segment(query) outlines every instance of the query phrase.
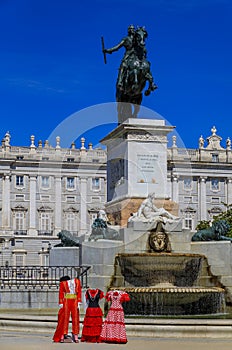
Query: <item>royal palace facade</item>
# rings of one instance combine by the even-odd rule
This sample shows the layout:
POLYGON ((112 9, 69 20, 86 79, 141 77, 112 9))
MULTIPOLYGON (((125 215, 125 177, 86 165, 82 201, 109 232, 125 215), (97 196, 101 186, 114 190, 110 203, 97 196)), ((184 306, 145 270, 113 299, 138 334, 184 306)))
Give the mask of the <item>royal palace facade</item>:
MULTIPOLYGON (((75 236, 87 237, 91 232, 91 226, 99 210, 105 208, 107 175, 106 171, 107 159, 105 150, 100 148, 93 149, 92 145, 85 146, 85 139, 82 137, 80 148, 76 148, 74 142, 69 149, 60 147, 61 139, 57 137, 55 146, 51 146, 48 141, 40 141, 35 146, 35 137, 31 136, 29 147, 11 146, 11 135, 7 132, 4 137, 0 149, 0 266, 49 266, 49 250, 60 241, 56 235, 62 230, 67 230, 75 236)), ((229 138, 225 141, 225 147, 221 146, 222 140, 217 134, 217 130, 213 126, 210 136, 205 140, 200 136, 197 149, 188 149, 178 147, 175 136, 172 137, 172 145, 167 150, 168 197, 178 204, 178 215, 182 218, 182 228, 194 230, 198 222, 202 220, 211 220, 213 216, 225 211, 232 202, 232 159, 231 142, 229 138)))

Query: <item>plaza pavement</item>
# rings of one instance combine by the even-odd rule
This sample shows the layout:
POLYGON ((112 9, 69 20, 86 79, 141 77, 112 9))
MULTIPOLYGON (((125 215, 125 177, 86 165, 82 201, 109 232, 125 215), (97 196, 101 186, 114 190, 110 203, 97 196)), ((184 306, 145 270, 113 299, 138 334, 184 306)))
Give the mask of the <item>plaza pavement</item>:
POLYGON ((203 319, 133 319, 126 319, 126 327, 128 339, 128 344, 109 344, 67 343, 53 343, 52 339, 57 322, 57 317, 56 312, 41 315, 34 310, 29 311, 9 310, 6 311, 0 310, 0 350, 58 350, 63 347, 67 350, 73 349, 76 345, 79 349, 94 350, 124 349, 127 350, 191 350, 224 350, 231 349, 232 341, 232 319, 203 319))
POLYGON ((60 350, 63 348, 66 350, 73 350, 76 346, 78 349, 89 350, 114 350, 118 349, 133 350, 210 350, 227 350, 231 349, 231 340, 190 338, 186 339, 180 338, 170 339, 172 338, 158 338, 128 337, 128 343, 123 345, 121 344, 107 344, 103 343, 99 344, 79 343, 66 343, 64 344, 52 342, 52 334, 48 335, 27 333, 27 329, 25 332, 17 332, 1 331, 0 336, 0 350, 60 350))

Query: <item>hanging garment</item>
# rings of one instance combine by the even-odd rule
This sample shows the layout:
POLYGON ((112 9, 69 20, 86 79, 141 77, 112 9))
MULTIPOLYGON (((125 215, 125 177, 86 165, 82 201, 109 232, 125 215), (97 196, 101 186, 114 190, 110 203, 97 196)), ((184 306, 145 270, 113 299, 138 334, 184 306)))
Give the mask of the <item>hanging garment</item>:
POLYGON ((99 305, 99 302, 104 296, 103 292, 99 289, 88 289, 85 294, 86 302, 88 306, 86 310, 86 313, 83 322, 83 327, 82 331, 81 342, 89 342, 94 343, 99 342, 99 339, 102 327, 103 319, 102 320, 103 315, 102 311, 99 305))
POLYGON ((111 291, 107 292, 106 297, 107 301, 111 302, 111 305, 105 320, 103 324, 102 329, 100 336, 100 342, 113 343, 127 343, 127 339, 125 326, 124 315, 124 311, 122 305, 123 302, 128 302, 130 299, 129 295, 123 291, 118 291, 114 290, 116 291, 111 291))
POLYGON ((59 295, 59 301, 60 309, 58 315, 58 322, 57 327, 55 333, 53 337, 54 342, 63 342, 65 337, 68 333, 70 314, 72 319, 72 327, 73 341, 78 342, 79 324, 79 311, 78 304, 81 303, 81 284, 79 278, 75 278, 70 280, 60 282, 59 295))

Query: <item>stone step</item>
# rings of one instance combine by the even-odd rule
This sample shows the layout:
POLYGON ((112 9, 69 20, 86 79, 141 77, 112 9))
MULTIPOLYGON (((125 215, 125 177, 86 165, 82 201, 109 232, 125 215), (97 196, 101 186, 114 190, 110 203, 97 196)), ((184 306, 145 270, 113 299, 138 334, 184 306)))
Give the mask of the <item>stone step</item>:
MULTIPOLYGON (((147 318, 126 318, 125 321, 127 335, 135 337, 168 338, 202 338, 225 339, 232 339, 232 319, 163 319, 159 318, 155 319, 147 318)), ((10 331, 14 332, 27 330, 28 333, 38 333, 51 334, 51 339, 57 324, 57 317, 55 316, 18 315, 8 314, 0 314, 0 331, 10 331)), ((83 314, 81 320, 80 329, 82 329, 83 314)))

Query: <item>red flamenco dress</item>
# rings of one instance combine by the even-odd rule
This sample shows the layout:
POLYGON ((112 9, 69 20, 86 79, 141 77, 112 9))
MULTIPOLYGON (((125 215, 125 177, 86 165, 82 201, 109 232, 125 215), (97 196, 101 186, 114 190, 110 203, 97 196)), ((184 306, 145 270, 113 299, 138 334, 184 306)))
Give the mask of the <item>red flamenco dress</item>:
POLYGON ((124 315, 124 311, 121 303, 131 300, 129 296, 126 292, 122 291, 118 291, 114 290, 116 291, 111 291, 107 292, 106 297, 107 301, 111 302, 110 308, 106 318, 103 324, 102 329, 100 336, 100 341, 103 342, 110 343, 123 344, 127 343, 127 339, 125 326, 124 315))
POLYGON ((99 339, 102 327, 103 319, 102 320, 103 315, 102 311, 99 305, 99 302, 104 296, 103 292, 99 289, 88 289, 85 295, 86 301, 88 305, 84 319, 83 324, 82 334, 81 338, 81 342, 87 342, 94 343, 99 342, 99 339))

